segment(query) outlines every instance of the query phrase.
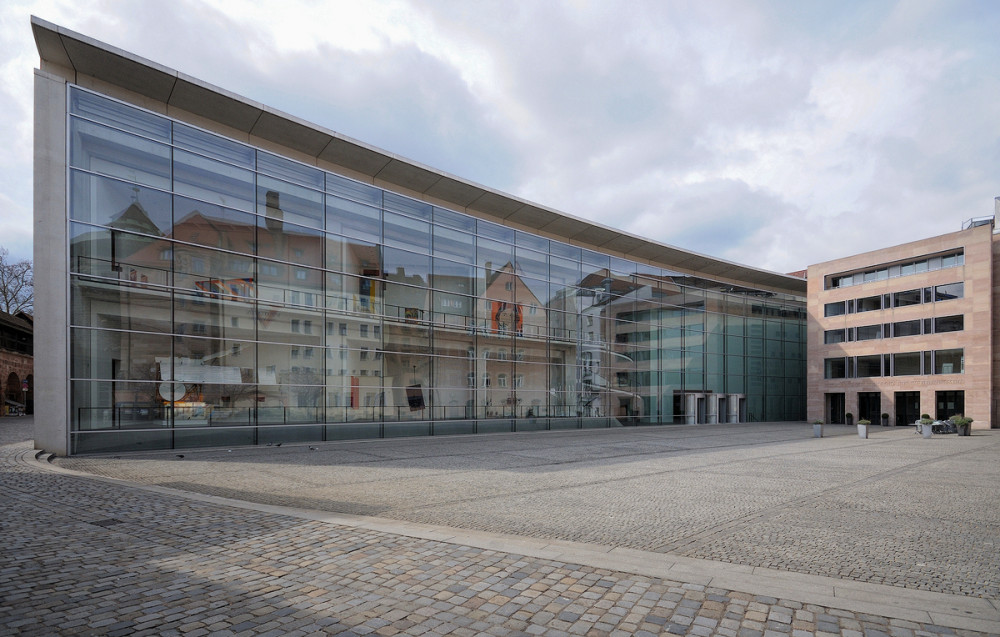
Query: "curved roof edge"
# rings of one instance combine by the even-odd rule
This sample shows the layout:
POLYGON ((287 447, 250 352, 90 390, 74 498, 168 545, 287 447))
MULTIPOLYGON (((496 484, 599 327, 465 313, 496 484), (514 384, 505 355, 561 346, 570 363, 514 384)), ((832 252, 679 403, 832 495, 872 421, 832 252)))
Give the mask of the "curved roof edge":
POLYGON ((316 159, 387 184, 391 184, 486 219, 491 219, 584 247, 623 256, 630 259, 707 278, 738 282, 774 291, 805 296, 806 279, 723 260, 654 241, 560 212, 437 170, 306 121, 81 34, 32 16, 31 25, 41 60, 96 79, 316 159))

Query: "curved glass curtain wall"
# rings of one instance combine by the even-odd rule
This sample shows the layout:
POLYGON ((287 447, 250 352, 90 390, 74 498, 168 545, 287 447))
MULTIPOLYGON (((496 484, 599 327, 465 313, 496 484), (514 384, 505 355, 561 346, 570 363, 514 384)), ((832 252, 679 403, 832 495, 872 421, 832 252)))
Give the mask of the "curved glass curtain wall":
POLYGON ((74 452, 589 427, 704 421, 687 395, 725 394, 732 402, 719 409, 722 422, 735 410, 743 420, 787 420, 804 418, 805 314, 803 298, 731 286, 614 257, 529 234, 334 175, 74 87, 69 96, 69 172, 72 436, 74 452))

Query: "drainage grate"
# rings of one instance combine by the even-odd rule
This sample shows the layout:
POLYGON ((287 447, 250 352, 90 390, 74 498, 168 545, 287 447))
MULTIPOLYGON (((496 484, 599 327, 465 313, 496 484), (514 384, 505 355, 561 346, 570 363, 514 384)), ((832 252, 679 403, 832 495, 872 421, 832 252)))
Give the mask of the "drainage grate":
POLYGON ((106 528, 112 526, 122 523, 122 521, 114 518, 109 518, 111 519, 106 519, 89 522, 91 524, 97 526, 106 528))

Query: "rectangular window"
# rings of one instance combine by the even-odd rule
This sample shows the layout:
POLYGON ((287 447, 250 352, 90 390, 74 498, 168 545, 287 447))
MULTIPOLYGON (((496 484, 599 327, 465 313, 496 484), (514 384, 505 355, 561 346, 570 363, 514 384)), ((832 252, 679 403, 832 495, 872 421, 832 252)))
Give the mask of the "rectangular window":
POLYGON ((934 319, 934 333, 944 333, 964 330, 964 315, 953 315, 955 316, 938 317, 934 319))
POLYGON ((934 374, 959 374, 964 373, 964 349, 950 349, 948 350, 936 350, 934 353, 934 374))
POLYGON ((882 295, 877 295, 875 296, 865 297, 857 299, 856 304, 856 312, 862 312, 882 310, 882 295))
POLYGON ((893 323, 892 331, 893 337, 899 337, 919 335, 921 334, 921 322, 918 318, 917 320, 904 321, 893 323))
POLYGON ((846 359, 842 357, 838 358, 831 358, 825 359, 824 364, 825 371, 824 378, 829 379, 846 378, 846 359))
POLYGON ((845 342, 846 338, 844 329, 840 329, 838 330, 827 330, 824 334, 824 344, 833 344, 845 342))
POLYGON ((912 352, 908 353, 901 353, 892 355, 892 372, 893 376, 903 376, 918 375, 921 373, 920 356, 920 352, 912 352))
POLYGON ((903 307, 913 305, 921 304, 921 293, 919 289, 915 289, 893 293, 893 307, 903 307))
POLYGON ((964 294, 964 284, 962 281, 957 283, 939 285, 934 288, 934 301, 936 302, 963 298, 964 294))
POLYGON ((882 325, 870 325, 868 326, 861 326, 856 328, 856 341, 873 340, 882 338, 882 325))
POLYGON ((882 376, 882 355, 870 355, 868 356, 858 356, 856 360, 856 377, 861 378, 882 376))
POLYGON ((841 301, 842 302, 827 303, 824 307, 824 316, 827 317, 843 315, 846 313, 845 302, 841 301))

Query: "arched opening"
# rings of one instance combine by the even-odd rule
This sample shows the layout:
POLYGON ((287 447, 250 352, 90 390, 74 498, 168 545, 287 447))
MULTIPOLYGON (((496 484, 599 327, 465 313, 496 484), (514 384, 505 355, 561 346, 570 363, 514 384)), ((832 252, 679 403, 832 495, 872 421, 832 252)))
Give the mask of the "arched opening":
POLYGON ((4 384, 3 405, 3 413, 8 415, 13 414, 20 413, 24 406, 22 400, 20 379, 16 372, 11 372, 8 376, 4 384))

